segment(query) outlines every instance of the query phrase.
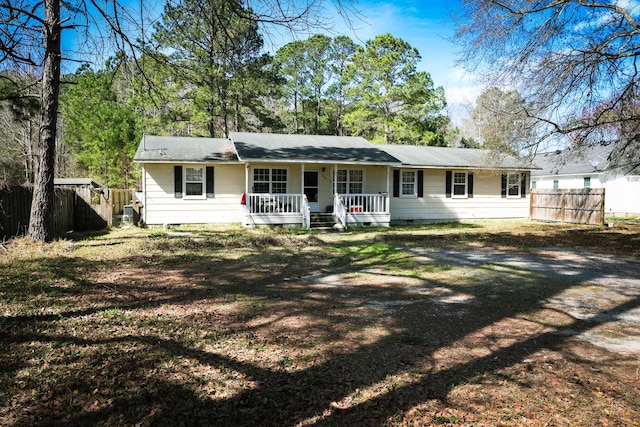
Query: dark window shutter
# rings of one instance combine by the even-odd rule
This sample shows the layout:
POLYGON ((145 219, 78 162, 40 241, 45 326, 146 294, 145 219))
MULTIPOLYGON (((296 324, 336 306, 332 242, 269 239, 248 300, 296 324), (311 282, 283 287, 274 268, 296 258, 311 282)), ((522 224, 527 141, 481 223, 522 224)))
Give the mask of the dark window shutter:
POLYGON ((393 173, 393 197, 399 197, 400 193, 400 171, 398 170, 394 170, 393 173))
POLYGON ((206 197, 214 197, 214 167, 206 167, 206 197))
POLYGON ((424 171, 420 169, 417 173, 417 197, 422 198, 424 195, 424 171))
POLYGON ((183 175, 182 170, 182 166, 174 166, 174 197, 177 198, 182 198, 183 195, 182 190, 183 175))
POLYGON ((502 198, 506 198, 507 196, 507 174, 502 174, 501 177, 501 196, 502 198))
POLYGON ((452 171, 446 171, 446 190, 445 190, 447 199, 452 197, 452 171))
POLYGON ((472 172, 469 172, 468 175, 467 182, 468 196, 469 198, 473 198, 473 196, 474 176, 472 172))
POLYGON ((527 183, 527 173, 522 173, 521 176, 521 198, 525 198, 526 197, 527 183))

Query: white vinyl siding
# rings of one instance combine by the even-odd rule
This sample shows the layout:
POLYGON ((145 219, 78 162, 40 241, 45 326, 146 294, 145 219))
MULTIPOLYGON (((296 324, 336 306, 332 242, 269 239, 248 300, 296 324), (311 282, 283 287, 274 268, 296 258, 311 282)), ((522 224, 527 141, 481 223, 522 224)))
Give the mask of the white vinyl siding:
MULTIPOLYGON (((215 175, 214 190, 216 197, 208 198, 204 197, 196 198, 176 198, 174 192, 174 164, 145 164, 143 168, 143 177, 145 185, 143 213, 146 223, 151 225, 166 224, 241 224, 243 217, 242 207, 240 203, 241 196, 244 190, 245 176, 244 165, 215 165, 215 175)), ((186 175, 186 169, 194 165, 183 165, 183 175, 186 175)), ((196 169, 201 166, 195 164, 196 169)), ((205 167, 203 167, 203 174, 205 174, 205 167)))
POLYGON ((474 172, 474 184, 473 197, 447 197, 444 191, 446 178, 446 170, 433 169, 424 171, 424 195, 420 198, 391 198, 391 222, 400 223, 408 221, 416 223, 485 219, 520 219, 529 217, 529 197, 519 198, 502 198, 501 193, 501 174, 494 172, 474 172))

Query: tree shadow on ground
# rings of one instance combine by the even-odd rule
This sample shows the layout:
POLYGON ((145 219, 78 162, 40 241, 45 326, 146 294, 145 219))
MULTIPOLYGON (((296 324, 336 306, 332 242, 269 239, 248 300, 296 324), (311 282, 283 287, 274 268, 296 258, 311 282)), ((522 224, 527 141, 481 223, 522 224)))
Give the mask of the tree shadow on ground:
MULTIPOLYGON (((539 308, 541 303, 568 289, 614 271, 619 278, 637 278, 626 259, 608 260, 606 267, 584 269, 585 263, 598 263, 597 258, 568 260, 537 254, 544 268, 528 264, 527 254, 483 253, 444 251, 401 250, 382 246, 370 260, 366 255, 372 241, 354 245, 351 241, 330 251, 303 255, 301 247, 274 252, 266 245, 254 245, 243 255, 232 259, 191 255, 186 261, 178 255, 127 258, 128 274, 117 283, 96 282, 86 275, 92 268, 91 261, 70 257, 66 267, 42 261, 40 268, 89 296, 84 307, 43 314, 2 317, 3 377, 11 379, 5 390, 25 388, 24 369, 30 368, 35 379, 55 371, 37 394, 16 402, 4 395, 4 407, 16 406, 11 425, 96 424, 207 425, 383 425, 427 400, 445 406, 452 388, 473 382, 484 374, 517 365, 542 348, 556 349, 578 334, 640 306, 640 296, 633 297, 586 320, 575 319, 561 326, 566 333, 533 327, 517 336, 501 337, 498 329, 486 334, 477 354, 460 344, 468 337, 539 308), (47 366, 34 366, 32 362, 8 363, 7 354, 20 346, 43 347, 47 366), (461 279, 454 275, 416 274, 412 271, 447 263, 453 268, 471 268, 476 272, 461 279), (318 271, 335 272, 346 273, 337 282, 316 284, 301 279, 318 271), (460 346, 457 358, 443 361, 439 351, 460 346), (412 262, 410 275, 406 269, 385 271, 385 258, 395 267, 412 262), (359 273, 382 270, 373 284, 359 273), (198 374, 189 375, 183 365, 197 366, 198 374), (447 291, 464 298, 446 300, 447 291), (71 353, 56 349, 72 348, 71 353)), ((171 249, 205 249, 188 238, 171 249)), ((105 271, 122 263, 117 259, 102 266, 105 271)))

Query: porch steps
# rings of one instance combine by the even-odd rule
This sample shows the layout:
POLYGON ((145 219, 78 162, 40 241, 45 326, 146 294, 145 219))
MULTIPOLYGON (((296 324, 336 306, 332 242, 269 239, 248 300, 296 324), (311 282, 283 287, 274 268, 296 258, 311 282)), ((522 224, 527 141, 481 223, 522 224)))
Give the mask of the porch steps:
POLYGON ((328 231, 337 230, 334 226, 339 222, 331 213, 310 213, 310 225, 311 229, 328 231))

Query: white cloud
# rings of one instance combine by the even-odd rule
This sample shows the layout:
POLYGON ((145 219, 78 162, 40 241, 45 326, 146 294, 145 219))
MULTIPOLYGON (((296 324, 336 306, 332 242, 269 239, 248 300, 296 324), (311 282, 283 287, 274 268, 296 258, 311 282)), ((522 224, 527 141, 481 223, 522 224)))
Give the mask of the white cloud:
POLYGON ((445 94, 447 99, 448 104, 454 104, 471 105, 475 104, 477 97, 482 93, 484 86, 477 84, 479 85, 459 86, 455 87, 451 87, 445 90, 445 94))
POLYGON ((634 0, 619 0, 615 2, 616 5, 625 9, 634 15, 638 15, 640 12, 640 1, 634 0))

